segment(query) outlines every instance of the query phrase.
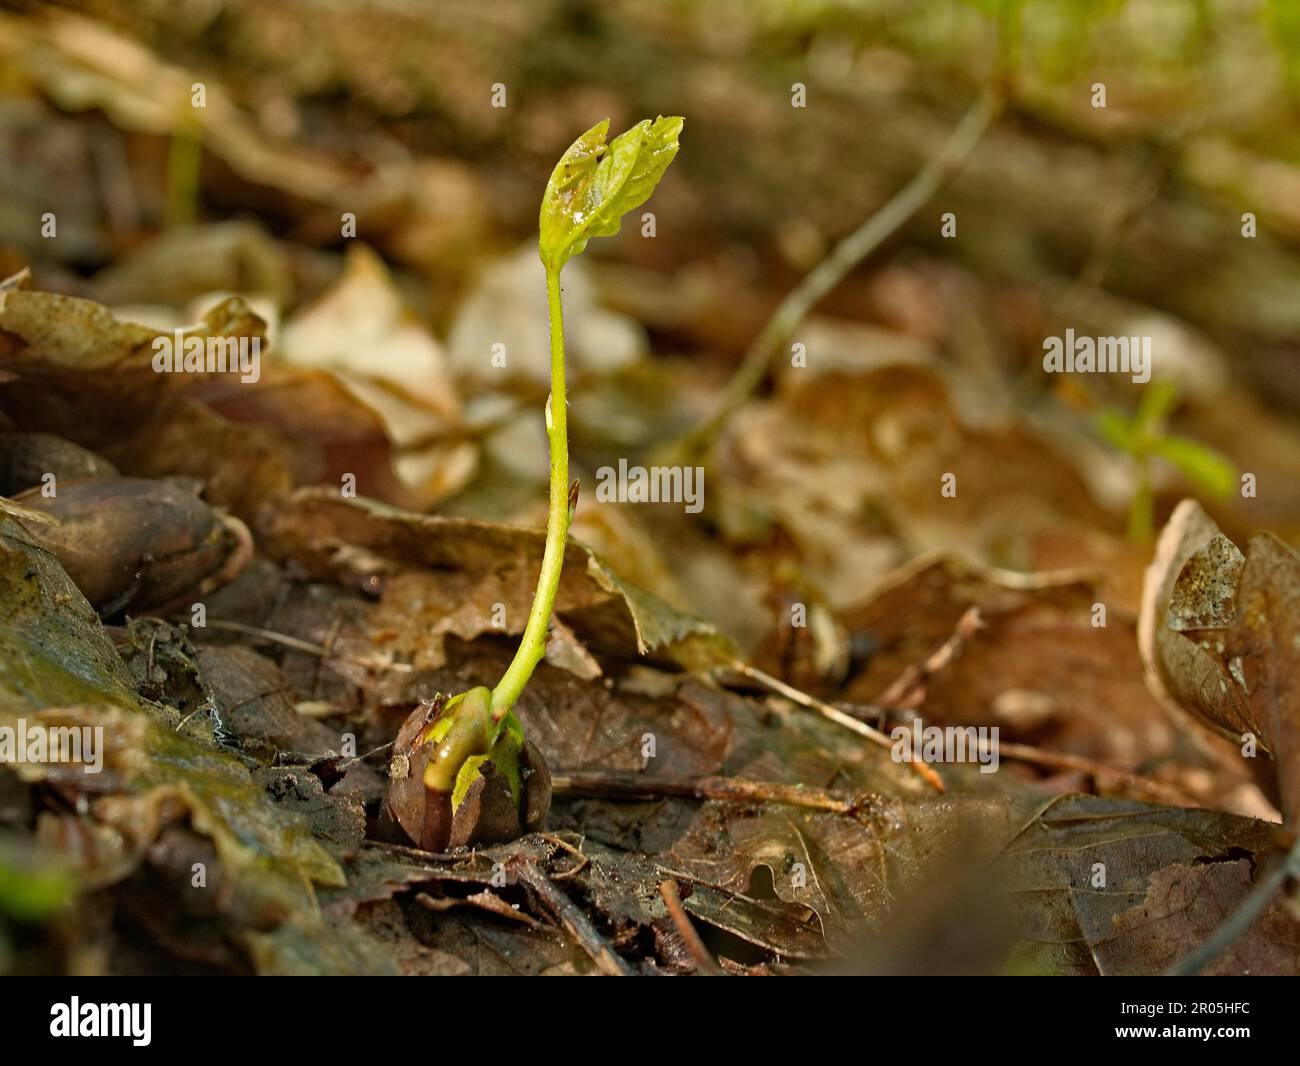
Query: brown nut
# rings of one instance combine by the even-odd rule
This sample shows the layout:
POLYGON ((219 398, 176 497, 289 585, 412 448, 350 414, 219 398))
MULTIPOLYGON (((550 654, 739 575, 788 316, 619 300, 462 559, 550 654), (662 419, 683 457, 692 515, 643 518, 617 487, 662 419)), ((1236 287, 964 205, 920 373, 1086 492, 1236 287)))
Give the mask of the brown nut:
POLYGON ((55 496, 47 498, 35 489, 17 497, 18 502, 57 518, 57 524, 32 526, 31 535, 58 558, 69 576, 95 608, 106 618, 125 611, 162 610, 187 594, 201 595, 233 578, 251 557, 251 542, 241 524, 218 513, 199 498, 200 484, 178 479, 153 480, 119 477, 61 484, 55 496))
POLYGON ((11 496, 46 483, 47 475, 53 475, 56 490, 74 481, 118 476, 118 468, 97 454, 55 435, 37 432, 16 432, 0 436, 0 495, 11 496))
POLYGON ((520 755, 522 794, 517 805, 511 793, 507 779, 489 760, 480 765, 480 773, 453 814, 450 795, 425 788, 424 770, 434 744, 419 744, 419 739, 437 716, 441 707, 422 705, 409 716, 398 733, 390 766, 390 780, 381 815, 380 830, 384 837, 402 836, 423 850, 441 852, 448 848, 503 843, 544 827, 551 800, 550 771, 539 749, 526 739, 520 755))

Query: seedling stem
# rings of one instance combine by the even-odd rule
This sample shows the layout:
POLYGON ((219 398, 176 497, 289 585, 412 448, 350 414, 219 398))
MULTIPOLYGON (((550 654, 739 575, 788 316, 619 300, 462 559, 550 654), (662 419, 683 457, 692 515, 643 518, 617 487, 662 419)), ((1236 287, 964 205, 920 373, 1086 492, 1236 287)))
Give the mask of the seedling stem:
POLYGON ((500 721, 514 705, 544 654, 547 631, 559 584, 570 522, 565 367, 565 354, 560 276, 562 267, 546 266, 551 364, 551 391, 545 412, 550 455, 549 508, 546 539, 540 576, 521 642, 512 662, 492 692, 491 706, 494 721, 500 721))

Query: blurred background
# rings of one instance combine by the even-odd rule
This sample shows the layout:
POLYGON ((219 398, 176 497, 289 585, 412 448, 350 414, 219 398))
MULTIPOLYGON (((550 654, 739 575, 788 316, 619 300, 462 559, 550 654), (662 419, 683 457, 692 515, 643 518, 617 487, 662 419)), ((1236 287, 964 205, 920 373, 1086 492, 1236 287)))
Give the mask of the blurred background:
MULTIPOLYGON (((0 276, 30 270, 22 285, 103 305, 117 322, 168 331, 218 313, 268 342, 256 385, 199 378, 156 391, 108 373, 130 347, 117 327, 86 312, 49 329, 99 371, 0 388, 3 428, 52 433, 92 450, 135 478, 200 477, 205 499, 257 531, 267 500, 354 475, 358 494, 418 512, 541 527, 546 505, 547 326, 536 230, 539 199, 553 164, 578 134, 608 116, 612 133, 655 114, 686 116, 680 154, 644 211, 565 270, 573 466, 584 487, 573 534, 626 579, 719 628, 760 668, 823 699, 901 706, 899 674, 941 645, 973 603, 987 626, 958 664, 928 679, 929 720, 1002 725, 1004 736, 1154 776, 1207 805, 1272 818, 1277 814, 1231 760, 1162 763, 1183 741, 1145 689, 1132 633, 1153 536, 1179 499, 1193 495, 1237 544, 1258 527, 1300 542, 1300 10, 1293 0, 532 0, 110 0, 49 4, 0 3, 0 276), (594 472, 617 461, 696 463, 705 469, 703 510, 596 500, 594 472), (1153 379, 1043 373, 1043 338, 1076 334, 1152 338, 1153 379), (841 241, 874 218, 890 221, 811 309, 763 337, 774 313, 841 241), (1120 626, 1089 642, 1092 602, 1104 602, 1120 626), (1088 584, 1053 585, 1062 571, 1088 584)), ((1087 775, 1063 771, 1049 789, 1081 788, 1087 775)))
MULTIPOLYGON (((613 508, 589 534, 646 584, 716 620, 752 649, 769 633, 762 609, 782 560, 838 608, 856 601, 888 566, 928 548, 952 546, 1016 569, 1103 562, 1123 571, 1124 546, 1107 544, 1141 485, 1132 456, 1097 429, 1098 412, 1133 416, 1141 390, 1117 374, 1050 378, 1041 372, 1042 338, 1061 333, 1151 336, 1173 426, 1258 476, 1256 500, 1208 499, 1228 531, 1262 524, 1292 537, 1300 530, 1298 337, 1300 17, 1292 4, 1180 0, 983 2, 371 3, 123 2, 3 5, 0 236, 7 273, 29 264, 38 288, 89 297, 156 329, 193 322, 223 294, 240 293, 268 324, 272 361, 335 374, 379 421, 393 455, 360 491, 414 507, 505 520, 539 515, 546 467, 537 407, 546 389, 544 307, 534 248, 537 202, 551 165, 576 134, 608 115, 615 131, 648 114, 686 115, 684 150, 653 202, 653 239, 631 224, 568 273, 577 463, 590 472, 612 457, 651 454, 714 410, 722 387, 779 302, 812 267, 937 156, 980 93, 999 88, 1005 101, 960 170, 839 283, 787 340, 806 346, 808 372, 792 374, 785 344, 753 402, 727 421, 711 459, 705 517, 682 522, 678 508, 613 508), (978 489, 944 510, 931 486, 958 453, 978 489), (672 566, 647 541, 661 522, 675 525, 672 566), (57 238, 41 235, 44 212, 57 214, 57 238)), ((336 482, 341 468, 324 412, 292 447, 293 480, 336 482)), ((1202 487, 1168 463, 1153 466, 1157 522, 1179 494, 1202 487)), ((230 400, 222 416, 248 419, 249 401, 230 400)), ((278 426, 269 396, 255 417, 278 426)))

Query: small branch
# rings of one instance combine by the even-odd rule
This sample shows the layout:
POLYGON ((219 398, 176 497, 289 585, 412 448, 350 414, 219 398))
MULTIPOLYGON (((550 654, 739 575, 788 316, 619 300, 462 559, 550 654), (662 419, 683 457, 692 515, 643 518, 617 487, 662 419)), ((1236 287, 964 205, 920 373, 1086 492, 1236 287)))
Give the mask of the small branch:
MULTIPOLYGON (((923 704, 930 679, 947 668, 984 625, 980 609, 974 605, 963 612, 950 636, 924 660, 908 666, 880 697, 878 702, 863 712, 874 712, 883 723, 892 712, 914 710, 923 704)), ((1164 802, 1180 805, 1197 803, 1194 797, 1145 777, 1079 756, 1049 751, 1029 745, 999 741, 997 748, 999 756, 1044 767, 1084 772, 1098 778, 1108 777, 1164 802)))
POLYGON ((1197 799, 1173 787, 1132 772, 1116 768, 1076 755, 1049 751, 1028 745, 998 741, 998 754, 1002 757, 1054 769, 1080 771, 1099 778, 1109 777, 1136 791, 1143 792, 1158 800, 1176 805, 1201 805, 1197 799))
POLYGON ((674 880, 668 879, 659 884, 659 890, 675 928, 695 961, 697 972, 710 976, 721 976, 722 972, 704 944, 684 908, 681 900, 678 883, 674 880))
POLYGON ((575 905, 562 890, 551 881, 533 861, 518 863, 516 868, 518 879, 530 889, 557 923, 573 937, 603 973, 610 976, 635 976, 635 971, 609 945, 599 933, 586 914, 575 905))
POLYGON ((455 855, 446 853, 432 852, 415 847, 367 838, 363 841, 362 846, 367 849, 389 853, 416 861, 425 866, 443 865, 453 867, 463 867, 474 864, 477 856, 473 853, 455 855))
POLYGON ((595 772, 562 772, 552 774, 552 792, 557 795, 651 800, 670 797, 752 803, 770 803, 842 814, 854 814, 864 806, 863 801, 825 789, 748 779, 713 776, 686 778, 595 772))
MULTIPOLYGON (((735 671, 803 707, 814 711, 863 737, 872 743, 891 750, 894 744, 890 737, 850 714, 797 689, 738 659, 729 664, 735 671)), ((937 792, 945 792, 943 781, 935 771, 917 757, 906 764, 937 792)))
POLYGON ((234 621, 208 619, 205 623, 205 628, 237 633, 278 644, 282 646, 324 658, 329 656, 329 651, 325 647, 295 637, 258 627, 234 621))
POLYGON ((924 702, 926 687, 930 678, 945 669, 958 657, 970 639, 984 627, 979 606, 971 606, 964 611, 950 636, 922 662, 910 664, 878 699, 878 705, 889 710, 913 710, 924 702))
POLYGON ((559 873, 552 875, 552 879, 556 881, 567 880, 575 876, 590 865, 590 858, 579 848, 571 844, 560 837, 539 831, 536 835, 575 856, 580 861, 572 867, 559 873))
POLYGON ((727 385, 714 411, 681 442, 682 451, 695 451, 707 445, 727 418, 752 394, 765 377, 773 354, 807 314, 871 253, 903 226, 938 190, 963 165, 1001 109, 1003 97, 999 88, 990 88, 968 110, 941 150, 899 191, 857 229, 848 235, 786 296, 751 345, 739 367, 727 385))

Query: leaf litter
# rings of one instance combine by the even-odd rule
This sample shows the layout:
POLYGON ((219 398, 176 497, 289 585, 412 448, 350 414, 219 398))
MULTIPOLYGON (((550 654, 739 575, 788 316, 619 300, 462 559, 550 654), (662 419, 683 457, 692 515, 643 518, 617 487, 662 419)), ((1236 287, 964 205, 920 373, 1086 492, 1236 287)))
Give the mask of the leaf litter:
MULTIPOLYGON (((544 324, 532 254, 471 250, 489 225, 479 176, 463 163, 424 166, 400 151, 369 172, 318 148, 286 147, 249 118, 214 79, 202 150, 229 172, 229 195, 275 205, 287 227, 240 221, 174 226, 116 256, 84 282, 38 267, 0 283, 0 725, 102 730, 102 773, 39 758, 0 766, 0 960, 9 968, 139 972, 492 974, 905 972, 913 964, 991 972, 1146 974, 1173 968, 1233 917, 1290 848, 1300 797, 1298 555, 1282 536, 1244 533, 1250 517, 1230 504, 1171 506, 1186 486, 1164 472, 1160 512, 1172 513, 1151 565, 1078 453, 1079 434, 1044 431, 1040 415, 1003 401, 1010 369, 972 388, 972 353, 936 354, 951 324, 902 299, 942 276, 940 302, 978 287, 964 267, 898 262, 870 273, 864 294, 897 298, 871 325, 822 316, 806 323, 830 358, 742 401, 703 456, 710 494, 702 521, 669 504, 631 507, 590 498, 595 470, 632 451, 649 463, 708 407, 719 383, 672 348, 708 355, 741 351, 769 294, 747 291, 743 259, 703 256, 691 285, 621 251, 575 275, 575 468, 582 486, 543 665, 517 705, 521 722, 552 768, 554 800, 547 828, 510 842, 431 854, 384 838, 380 816, 397 728, 416 709, 499 677, 524 626, 542 550, 544 324), (864 736, 918 723, 1002 733, 1001 772, 942 763, 931 782, 864 736), (258 340, 264 355, 257 381, 153 372, 154 341, 181 336, 258 340), (954 913, 979 914, 987 929, 958 960, 937 952, 954 913), (334 216, 359 205, 384 223, 337 255, 334 216), (487 373, 481 347, 501 334, 518 353, 507 374, 487 373), (952 500, 934 489, 955 468, 963 480, 952 500)), ((0 48, 41 108, 77 114, 111 136, 177 137, 169 91, 189 76, 108 28, 63 14, 46 21, 0 18, 0 48)), ((575 203, 614 182, 639 207, 681 128, 663 119, 639 124, 599 155, 576 144, 575 203)), ((1300 966, 1293 902, 1280 892, 1206 969, 1294 974, 1300 966)), ((1227 451, 1223 421, 1194 389, 1174 417, 1227 451)), ((1290 429, 1236 389, 1223 401, 1286 442, 1290 429)), ((567 253, 619 226, 598 212, 567 253)), ((1270 525, 1294 532, 1300 511, 1273 500, 1270 525)), ((1043 315, 1042 294, 1017 292, 1024 318, 1043 315)), ((504 187, 494 227, 518 211, 504 187)))

